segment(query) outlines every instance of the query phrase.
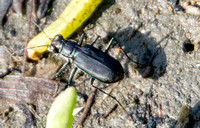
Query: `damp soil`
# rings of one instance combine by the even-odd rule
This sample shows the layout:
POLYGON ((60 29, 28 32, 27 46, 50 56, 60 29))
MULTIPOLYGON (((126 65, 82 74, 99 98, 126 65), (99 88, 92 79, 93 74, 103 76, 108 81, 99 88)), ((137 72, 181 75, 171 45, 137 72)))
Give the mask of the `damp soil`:
MULTIPOLYGON (((189 127, 200 127, 200 114, 199 110, 200 88, 200 54, 199 50, 200 46, 200 15, 193 15, 181 10, 179 11, 174 10, 175 6, 174 0, 111 0, 105 0, 92 17, 86 22, 84 26, 70 38, 78 42, 83 32, 87 35, 83 44, 90 43, 95 39, 98 34, 101 37, 94 46, 103 50, 105 49, 111 37, 115 37, 126 53, 130 58, 143 66, 136 64, 126 57, 126 55, 118 50, 118 45, 113 45, 108 53, 121 63, 125 72, 125 76, 123 80, 109 85, 95 80, 94 84, 117 98, 127 111, 134 118, 131 120, 125 111, 119 106, 110 114, 105 118, 101 118, 102 115, 108 112, 108 110, 115 106, 116 101, 101 92, 97 91, 93 105, 88 116, 83 124, 83 127, 96 128, 126 128, 137 127, 164 128, 184 126, 189 125, 189 127), (146 66, 144 66, 150 60, 152 61, 148 64, 153 67, 153 72, 146 78, 142 77, 146 66)), ((74 67, 73 63, 66 68, 59 78, 54 77, 65 61, 62 57, 49 54, 38 62, 24 61, 23 53, 17 52, 24 48, 28 38, 28 32, 31 40, 39 31, 36 26, 28 23, 28 14, 24 12, 28 12, 29 6, 26 7, 21 16, 13 11, 8 11, 5 17, 6 19, 0 29, 0 73, 5 73, 9 67, 13 67, 17 69, 0 79, 0 127, 45 127, 46 116, 55 96, 56 90, 60 91, 68 80, 70 73, 74 67), (14 108, 7 115, 3 114, 10 107, 14 108), (30 103, 33 107, 35 114, 30 113, 30 103), (25 62, 25 72, 21 73, 24 67, 25 62), (16 56, 11 54, 17 51, 16 56)), ((76 108, 85 106, 85 101, 91 92, 92 88, 89 83, 89 77, 79 70, 71 83, 75 86, 79 95, 77 101, 76 108)), ((44 29, 57 18, 65 8, 70 1, 68 0, 55 0, 52 5, 50 10, 44 18, 40 19, 39 26, 44 29)), ((73 127, 81 117, 82 112, 74 116, 73 127)), ((180 1, 180 6, 186 1, 180 1)), ((34 11, 32 17, 34 20, 34 11)))

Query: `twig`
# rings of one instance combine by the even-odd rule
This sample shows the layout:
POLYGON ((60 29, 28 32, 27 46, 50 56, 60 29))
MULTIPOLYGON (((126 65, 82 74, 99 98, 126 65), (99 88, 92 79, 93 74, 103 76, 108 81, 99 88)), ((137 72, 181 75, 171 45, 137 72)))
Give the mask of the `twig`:
POLYGON ((5 72, 1 74, 0 73, 0 78, 4 78, 5 76, 10 74, 11 73, 15 70, 19 71, 20 72, 22 71, 20 69, 11 67, 12 68, 9 68, 5 71, 7 72, 5 72))
POLYGON ((78 121, 75 126, 76 128, 81 125, 82 125, 88 115, 89 112, 92 106, 95 96, 97 90, 95 87, 94 89, 90 94, 87 100, 86 106, 83 112, 82 116, 78 121))
POLYGON ((118 104, 116 104, 109 110, 108 111, 108 112, 102 115, 101 118, 105 118, 109 116, 109 114, 111 114, 118 106, 118 104))
MULTIPOLYGON (((32 12, 33 6, 33 0, 30 0, 30 12, 28 12, 27 21, 28 19, 28 28, 27 39, 25 44, 25 48, 26 48, 28 43, 30 39, 30 33, 31 27, 30 29, 31 23, 32 12)), ((24 59, 22 73, 23 76, 26 69, 26 65, 27 57, 26 59, 27 54, 27 50, 24 50, 24 59)))

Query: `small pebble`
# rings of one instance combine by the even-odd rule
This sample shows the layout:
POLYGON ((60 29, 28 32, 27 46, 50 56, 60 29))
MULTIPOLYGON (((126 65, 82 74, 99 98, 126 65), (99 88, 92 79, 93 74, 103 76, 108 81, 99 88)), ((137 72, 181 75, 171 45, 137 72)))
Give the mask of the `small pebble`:
POLYGON ((196 64, 196 66, 198 69, 199 71, 200 69, 200 64, 196 64))
POLYGON ((200 5, 199 5, 195 2, 191 1, 193 2, 185 2, 183 5, 183 7, 186 13, 196 16, 200 16, 200 5))

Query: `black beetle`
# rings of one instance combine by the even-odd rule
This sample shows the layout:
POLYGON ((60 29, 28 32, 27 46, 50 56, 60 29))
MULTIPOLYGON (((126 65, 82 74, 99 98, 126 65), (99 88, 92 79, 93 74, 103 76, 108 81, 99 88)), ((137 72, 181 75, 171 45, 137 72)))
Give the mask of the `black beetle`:
MULTIPOLYGON (((104 52, 94 47, 93 46, 96 40, 91 44, 87 44, 82 47, 81 46, 84 37, 84 33, 78 43, 78 45, 75 41, 69 40, 64 40, 62 35, 56 35, 49 46, 48 49, 50 52, 55 53, 61 54, 63 57, 72 58, 76 67, 75 68, 72 72, 69 79, 68 83, 70 84, 74 74, 77 68, 81 70, 85 73, 89 75, 93 79, 95 79, 105 83, 112 83, 116 82, 120 80, 124 77, 124 71, 120 63, 115 59, 109 55, 108 56, 107 52, 114 38, 112 38, 104 52)), ((69 64, 69 60, 67 63, 63 65, 63 66, 57 74, 57 76, 61 73, 64 68, 69 64)))
MULTIPOLYGON (((91 85, 95 88, 104 93, 108 95, 116 101, 118 102, 118 103, 128 115, 128 113, 126 110, 118 100, 113 96, 109 94, 95 86, 93 84, 94 79, 98 80, 104 83, 113 83, 122 80, 124 77, 124 72, 123 68, 119 62, 115 59, 109 55, 107 53, 114 39, 114 38, 111 39, 105 51, 104 52, 92 46, 97 41, 98 37, 90 44, 91 45, 87 44, 82 47, 81 46, 84 37, 84 33, 78 43, 72 40, 64 40, 62 35, 59 34, 54 37, 51 43, 48 47, 48 50, 53 53, 61 54, 65 59, 69 58, 73 59, 75 66, 76 66, 71 73, 68 81, 68 85, 70 85, 77 68, 87 74, 91 77, 90 82, 91 85)), ((67 61, 62 67, 56 76, 58 76, 69 63, 69 61, 67 61)))

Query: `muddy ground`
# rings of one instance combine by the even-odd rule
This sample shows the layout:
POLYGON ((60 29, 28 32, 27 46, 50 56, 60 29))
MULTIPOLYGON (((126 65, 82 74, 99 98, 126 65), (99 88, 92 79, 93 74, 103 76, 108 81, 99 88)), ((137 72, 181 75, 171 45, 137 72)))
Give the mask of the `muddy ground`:
MULTIPOLYGON (((88 117, 83 124, 83 127, 95 128, 99 127, 110 127, 114 128, 125 127, 148 127, 152 128, 156 127, 160 128, 179 127, 200 127, 200 104, 199 100, 200 96, 199 91, 200 85, 199 81, 200 69, 200 24, 199 19, 200 15, 188 13, 175 5, 174 0, 112 0, 105 0, 95 13, 80 30, 70 38, 78 40, 83 32, 87 35, 83 43, 92 42, 98 34, 101 37, 94 46, 105 50, 107 43, 111 37, 115 37, 129 57, 141 64, 149 61, 156 51, 158 51, 152 62, 154 69, 153 75, 147 78, 143 78, 142 74, 146 67, 136 64, 128 59, 123 52, 118 53, 116 44, 108 53, 117 59, 123 66, 125 73, 125 77, 121 82, 108 85, 100 82, 95 81, 95 85, 104 90, 117 98, 133 118, 133 120, 130 119, 125 111, 119 106, 106 118, 99 118, 117 103, 116 101, 104 94, 98 91, 95 95, 94 103, 88 117), (181 11, 176 11, 178 7, 181 11)), ((0 96, 1 100, 0 109, 1 114, 0 121, 0 127, 44 127, 48 111, 51 104, 58 85, 60 85, 59 91, 66 85, 61 82, 67 82, 70 72, 75 65, 70 65, 59 78, 55 78, 56 73, 65 61, 61 57, 50 54, 45 58, 37 62, 32 62, 28 61, 25 63, 26 69, 24 73, 20 73, 23 69, 24 58, 22 53, 18 53, 11 58, 11 53, 24 48, 28 38, 28 33, 30 33, 30 39, 36 35, 39 31, 34 24, 28 24, 27 18, 30 18, 27 13, 30 8, 27 1, 25 10, 21 16, 10 9, 7 13, 4 22, 0 30, 0 72, 5 73, 8 68, 14 69, 10 74, 0 79, 0 96), (10 108, 10 112, 4 113, 10 108), (30 112, 31 107, 34 112, 30 112)), ((78 72, 73 81, 79 94, 77 101, 76 108, 84 106, 86 98, 91 92, 92 88, 89 84, 89 77, 80 72, 78 72)), ((54 21, 65 8, 70 0, 55 0, 52 5, 48 15, 41 19, 39 25, 44 28, 54 21)), ((74 117, 73 127, 81 117, 82 111, 74 117)), ((180 3, 181 7, 185 1, 181 1, 180 3)), ((34 20, 34 12, 32 18, 34 20)))

